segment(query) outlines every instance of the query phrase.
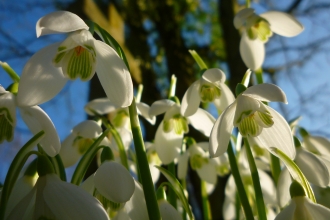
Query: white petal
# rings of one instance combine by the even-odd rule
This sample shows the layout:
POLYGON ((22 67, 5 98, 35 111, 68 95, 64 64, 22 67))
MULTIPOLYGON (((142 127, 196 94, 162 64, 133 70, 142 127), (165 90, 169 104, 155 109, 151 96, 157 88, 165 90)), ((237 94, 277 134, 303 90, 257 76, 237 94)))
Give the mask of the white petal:
POLYGON ((95 188, 105 197, 111 201, 119 203, 127 202, 133 194, 135 186, 134 181, 128 170, 122 165, 116 162, 104 162, 98 169, 95 174, 94 178, 95 188))
POLYGON ((244 32, 241 37, 240 46, 240 53, 243 60, 245 64, 248 68, 252 70, 256 70, 260 68, 262 66, 265 56, 265 50, 264 43, 258 39, 253 40, 249 39, 246 33, 244 32))
POLYGON ((47 182, 43 192, 44 200, 47 204, 57 219, 61 219, 65 220, 74 219, 88 220, 93 219, 109 219, 107 214, 98 200, 89 194, 79 187, 75 185, 65 182, 61 181, 55 174, 47 174, 47 182))
POLYGON ((58 11, 49 14, 41 18, 37 21, 36 28, 37 37, 44 35, 58 33, 65 33, 74 31, 82 29, 88 30, 89 28, 81 18, 75 14, 72 13, 67 11, 58 11))
POLYGON ((224 219, 229 220, 237 219, 236 216, 236 209, 235 202, 232 202, 232 201, 227 198, 229 197, 225 197, 224 205, 223 206, 222 210, 224 218, 224 219))
POLYGON ((226 84, 222 83, 219 84, 219 85, 221 92, 221 94, 220 99, 215 99, 214 102, 215 106, 216 104, 217 109, 219 112, 223 112, 225 108, 226 108, 235 101, 235 97, 230 89, 226 84))
POLYGON ((16 109, 15 98, 14 94, 13 94, 9 92, 0 95, 0 112, 2 116, 3 114, 10 123, 14 128, 16 124, 16 109), (4 110, 8 110, 8 112, 6 111, 4 110), (10 114, 7 114, 8 113, 10 114))
MULTIPOLYGON (((23 200, 18 201, 17 205, 12 209, 11 213, 6 213, 6 216, 9 216, 5 219, 8 220, 15 220, 20 219, 25 220, 29 220, 33 218, 33 214, 35 201, 36 197, 36 188, 34 187, 31 191, 27 192, 29 193, 21 199, 23 200)), ((9 210, 8 208, 7 211, 9 210)))
POLYGON ((305 202, 304 203, 305 207, 309 212, 311 216, 315 219, 320 220, 328 220, 330 215, 330 209, 326 207, 316 203, 314 203, 311 201, 306 197, 304 197, 305 202))
POLYGON ((319 136, 312 136, 310 135, 306 137, 305 136, 304 140, 306 148, 313 152, 315 152, 320 154, 323 156, 325 156, 330 157, 330 141, 327 139, 323 137, 319 136))
POLYGON ((223 72, 223 71, 217 68, 212 68, 205 71, 202 76, 203 79, 211 83, 218 82, 224 83, 226 80, 226 76, 223 72))
MULTIPOLYGON (((0 85, 0 95, 7 93, 8 93, 10 92, 6 91, 4 87, 0 85)), ((3 62, 0 61, 0 66, 3 62)))
POLYGON ((182 143, 183 135, 177 135, 173 130, 167 133, 166 134, 163 130, 163 121, 162 121, 159 126, 156 132, 155 139, 155 148, 158 155, 163 164, 167 165, 168 164, 174 161, 174 159, 178 157, 182 143))
POLYGON ((244 26, 247 20, 250 16, 254 14, 254 9, 250 8, 245 8, 241 10, 235 15, 234 20, 234 25, 236 29, 238 29, 243 26, 244 26))
POLYGON ((187 117, 192 126, 196 129, 201 132, 206 136, 209 137, 213 126, 215 122, 215 118, 209 113, 203 109, 199 108, 195 114, 191 116, 187 117))
POLYGON ((99 114, 104 115, 102 114, 107 114, 116 110, 116 106, 107 98, 97 98, 99 99, 95 99, 87 103, 84 108, 87 113, 87 114, 91 115, 95 115, 94 114, 91 110, 95 111, 99 114))
POLYGON ((210 157, 214 157, 219 156, 223 154, 227 151, 227 149, 230 139, 231 134, 234 127, 233 125, 233 121, 235 113, 236 107, 236 102, 235 102, 229 106, 228 107, 220 116, 216 121, 213 127, 211 132, 209 141, 210 145, 209 149, 210 155, 210 157))
POLYGON ((161 216, 162 220, 182 220, 181 214, 170 204, 165 200, 162 200, 158 202, 161 216))
POLYGON ((72 133, 76 135, 76 136, 80 136, 86 138, 95 138, 102 134, 102 129, 99 124, 95 121, 91 120, 87 120, 80 123, 73 128, 72 133))
POLYGON ((291 198, 289 189, 292 182, 290 174, 287 168, 285 166, 282 170, 278 179, 277 188, 277 194, 278 202, 281 208, 282 208, 287 205, 291 198))
POLYGON ((236 126, 237 127, 242 120, 246 117, 247 117, 256 111, 260 109, 261 102, 253 98, 251 98, 247 96, 239 95, 236 100, 237 104, 235 115, 233 122, 234 126, 236 126))
POLYGON ((295 209, 296 211, 296 206, 295 202, 291 201, 291 203, 286 207, 276 216, 275 220, 292 220, 294 219, 295 209))
POLYGON ((125 205, 126 212, 128 213, 131 219, 136 220, 144 220, 149 219, 145 200, 144 193, 142 188, 140 184, 136 181, 135 182, 135 189, 133 194, 131 198, 125 205))
POLYGON ((176 104, 172 106, 166 111, 164 116, 164 120, 168 120, 172 119, 175 115, 180 115, 180 106, 176 104))
POLYGON ((124 62, 111 47, 101 41, 95 40, 94 42, 96 50, 96 58, 97 62, 96 71, 102 86, 107 96, 116 106, 121 107, 126 107, 130 105, 132 101, 133 97, 133 85, 131 77, 129 72, 124 62))
POLYGON ((56 156, 59 152, 61 147, 60 140, 54 125, 48 115, 38 106, 34 106, 30 107, 24 107, 20 108, 20 113, 22 118, 33 134, 36 134, 42 130, 46 133, 45 134, 44 138, 39 142, 47 154, 52 157, 56 156))
POLYGON ((260 179, 261 187, 265 203, 266 204, 271 205, 269 204, 276 205, 277 205, 276 190, 275 185, 273 180, 267 173, 262 170, 258 169, 259 179, 260 179))
POLYGON ((140 103, 136 103, 137 109, 139 114, 143 116, 150 124, 154 125, 156 121, 156 117, 154 116, 151 117, 149 114, 150 107, 147 104, 139 102, 140 103))
POLYGON ((178 168, 177 174, 179 179, 181 180, 185 180, 186 176, 187 176, 188 166, 189 154, 187 150, 186 152, 185 152, 178 157, 178 166, 177 170, 178 168))
POLYGON ((284 91, 279 87, 273 84, 269 84, 265 83, 264 84, 260 84, 253 86, 250 87, 242 93, 242 95, 251 97, 252 98, 257 99, 261 101, 270 102, 270 101, 288 103, 284 91))
POLYGON ((180 113, 181 111, 181 115, 185 116, 185 117, 193 115, 197 110, 199 106, 200 102, 200 96, 199 92, 200 86, 200 80, 197 80, 188 88, 182 99, 180 113))
POLYGON ((94 175, 91 175, 79 186, 91 195, 95 194, 94 193, 95 188, 94 179, 94 175))
POLYGON ((74 141, 77 137, 76 135, 72 134, 69 135, 69 136, 65 138, 61 145, 61 148, 59 153, 63 163, 64 167, 69 167, 73 165, 78 162, 82 155, 78 150, 77 148, 73 146, 74 141))
POLYGON ((149 114, 151 116, 156 116, 160 114, 165 113, 171 106, 175 105, 175 102, 172 101, 167 99, 162 99, 164 100, 159 100, 154 102, 150 107, 149 114))
POLYGON ((325 187, 328 186, 330 180, 329 173, 329 172, 326 166, 323 161, 313 154, 306 151, 302 149, 297 149, 297 154, 295 160, 296 163, 303 173, 309 182, 310 182, 321 187, 325 187))
POLYGON ((38 105, 47 101, 51 99, 60 92, 60 91, 64 86, 67 80, 62 73, 61 68, 57 68, 53 65, 52 60, 55 56, 59 44, 56 43, 42 49, 32 56, 25 66, 22 72, 19 85, 17 97, 17 102, 19 106, 29 106, 38 105))
POLYGON ((261 147, 266 147, 271 153, 270 147, 274 147, 281 150, 283 152, 290 158, 293 160, 295 157, 296 152, 290 127, 289 126, 285 119, 278 113, 273 109, 270 107, 266 106, 266 107, 273 117, 274 125, 268 128, 264 128, 259 136, 255 137, 254 138, 254 139, 258 144, 261 147))
POLYGON ((205 164, 201 167, 202 168, 196 170, 196 171, 201 179, 207 182, 212 184, 216 184, 217 180, 217 173, 216 168, 213 164, 209 163, 205 164))
POLYGON ((270 23, 270 27, 273 32, 280 35, 287 37, 292 37, 297 35, 301 33, 304 29, 303 25, 295 18, 289 14, 277 11, 269 11, 267 12, 259 15, 264 18, 270 23))

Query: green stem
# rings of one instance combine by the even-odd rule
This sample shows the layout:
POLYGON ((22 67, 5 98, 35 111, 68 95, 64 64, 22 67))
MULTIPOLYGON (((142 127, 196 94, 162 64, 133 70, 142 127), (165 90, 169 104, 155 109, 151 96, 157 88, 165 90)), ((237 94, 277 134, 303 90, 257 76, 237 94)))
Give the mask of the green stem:
POLYGON ((250 0, 246 0, 246 8, 250 8, 250 0))
POLYGON ((246 147, 246 151, 250 169, 253 182, 253 184, 255 191, 256 201, 258 213, 258 219, 267 219, 265 204, 263 198, 263 194, 261 189, 260 180, 258 172, 250 146, 247 139, 245 138, 244 137, 244 142, 246 147))
POLYGON ((262 84, 264 82, 263 79, 263 72, 261 68, 259 68, 259 69, 255 71, 256 78, 257 80, 257 84, 262 84))
POLYGON ((200 68, 201 70, 206 69, 207 69, 207 66, 202 59, 195 50, 189 50, 189 52, 196 62, 200 68))
MULTIPOLYGON (((176 209, 177 209, 177 197, 175 191, 174 191, 170 188, 168 192, 168 199, 167 199, 172 206, 176 209)), ((168 171, 172 173, 174 177, 175 175, 176 177, 176 170, 174 162, 171 162, 168 166, 168 171)))
POLYGON ((235 198, 236 196, 235 205, 236 215, 236 219, 240 219, 240 216, 241 212, 240 214, 241 209, 241 205, 240 198, 237 192, 236 191, 235 198))
POLYGON ((271 171, 276 187, 277 185, 279 176, 281 172, 281 168, 279 158, 275 156, 272 154, 270 154, 271 160, 271 171))
POLYGON ((37 144, 44 135, 45 131, 41 131, 38 133, 29 140, 19 151, 16 155, 11 164, 8 171, 2 190, 1 194, 0 207, 0 220, 3 220, 5 216, 6 207, 9 197, 17 179, 26 161, 31 154, 39 153, 34 151, 30 152, 37 144))
POLYGON ((137 158, 137 163, 139 171, 140 171, 141 181, 143 188, 146 202, 148 211, 149 219, 157 220, 161 219, 160 213, 156 196, 152 179, 146 154, 145 149, 144 143, 140 126, 134 97, 132 103, 129 107, 130 120, 134 142, 135 149, 137 158))
POLYGON ((3 62, 0 61, 0 64, 3 69, 4 69, 14 82, 18 83, 20 81, 20 77, 18 75, 8 64, 9 63, 3 62))
POLYGON ((210 205, 208 198, 208 196, 206 188, 206 182, 203 180, 201 180, 201 189, 202 203, 204 220, 212 220, 212 216, 211 212, 210 205))
POLYGON ((254 216, 250 205, 248 199, 242 180, 240 175, 236 159, 231 143, 229 142, 227 150, 229 161, 231 168, 232 174, 236 184, 237 190, 241 203, 242 204, 246 219, 249 220, 254 220, 254 216))
POLYGON ((140 102, 143 90, 143 85, 141 84, 139 84, 136 96, 136 102, 139 103, 140 102))
POLYGON ((110 131, 114 138, 117 144, 118 150, 119 150, 119 154, 121 161, 122 165, 128 170, 129 170, 129 168, 127 156, 125 148, 120 135, 113 125, 110 123, 109 122, 110 127, 110 131))
POLYGON ((177 78, 176 79, 175 75, 172 75, 170 85, 168 96, 168 98, 174 97, 175 95, 176 86, 177 78))

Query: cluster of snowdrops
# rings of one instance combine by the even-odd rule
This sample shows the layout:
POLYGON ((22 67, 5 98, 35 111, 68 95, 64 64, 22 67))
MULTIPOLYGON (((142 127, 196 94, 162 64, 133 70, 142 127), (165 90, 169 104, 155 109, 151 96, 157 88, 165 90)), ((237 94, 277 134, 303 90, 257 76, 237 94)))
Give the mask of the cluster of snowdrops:
POLYGON ((225 219, 327 219, 330 214, 330 209, 318 204, 310 184, 326 188, 330 182, 330 142, 324 138, 310 135, 305 129, 298 126, 298 119, 289 123, 275 110, 266 104, 271 101, 287 103, 286 95, 278 86, 262 82, 262 65, 265 55, 265 44, 273 32, 290 38, 303 31, 303 26, 293 17, 285 13, 272 11, 257 15, 252 8, 244 8, 234 18, 234 26, 241 31, 240 53, 245 64, 249 67, 234 94, 226 84, 226 75, 219 68, 208 68, 196 52, 189 51, 201 69, 201 77, 188 88, 182 100, 175 97, 176 77, 172 76, 168 98, 156 101, 150 106, 140 101, 143 91, 142 85, 134 92, 128 64, 122 49, 110 35, 95 23, 91 22, 86 23, 73 13, 61 11, 51 13, 39 19, 36 26, 37 36, 58 33, 70 33, 64 41, 47 46, 32 56, 25 66, 20 77, 5 61, 0 64, 14 81, 7 89, 0 86, 0 143, 13 140, 16 121, 16 108, 34 136, 21 148, 13 160, 1 190, 0 219, 130 219, 134 220, 157 219, 194 219, 193 211, 188 202, 187 183, 187 169, 196 171, 201 180, 204 219, 211 219, 208 196, 216 186, 218 176, 230 175, 226 185, 224 207, 219 207, 225 219), (95 120, 86 120, 75 126, 67 137, 61 142, 50 118, 38 105, 48 101, 57 95, 68 80, 80 79, 84 81, 90 80, 96 72, 107 97, 93 100, 86 104, 85 111, 95 120), (148 123, 156 124, 156 115, 164 114, 152 143, 143 141, 139 117, 144 117, 148 123), (189 124, 208 138, 209 142, 197 142, 189 134, 189 124), (213 103, 219 114, 215 119, 209 112, 200 107, 202 103, 213 103), (96 157, 99 166, 95 173, 87 177, 85 172, 96 157), (76 165, 70 182, 66 177, 65 168, 76 165), (158 187, 154 187, 161 174, 167 179, 158 187), (257 85, 248 86, 254 73, 257 85), (98 34, 102 41, 94 39, 93 34, 98 34))

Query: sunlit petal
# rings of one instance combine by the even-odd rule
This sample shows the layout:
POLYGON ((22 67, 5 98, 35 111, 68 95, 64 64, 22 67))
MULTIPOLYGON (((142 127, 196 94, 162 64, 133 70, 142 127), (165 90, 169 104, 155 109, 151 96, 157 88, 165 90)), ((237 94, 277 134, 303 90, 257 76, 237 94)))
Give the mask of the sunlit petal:
POLYGON ((295 202, 291 201, 291 203, 286 207, 276 216, 275 220, 292 220, 294 219, 295 209, 296 211, 296 206, 295 202))
POLYGON ((60 140, 54 125, 49 117, 40 107, 36 106, 31 106, 33 107, 24 107, 20 108, 20 113, 22 118, 33 134, 37 134, 39 132, 43 130, 45 134, 44 138, 40 141, 40 144, 48 155, 52 157, 56 156, 59 152, 61 147, 60 140))
POLYGON ((200 82, 202 81, 198 80, 195 82, 189 87, 184 95, 184 96, 181 103, 181 109, 180 111, 182 115, 186 117, 189 116, 193 115, 197 110, 199 106, 200 102, 200 93, 199 95, 200 82))
POLYGON ((201 179, 207 182, 212 184, 216 184, 217 180, 217 173, 216 168, 213 164, 209 163, 205 164, 201 167, 202 168, 196 170, 196 171, 201 179))
POLYGON ((124 62, 112 48, 106 44, 100 41, 96 41, 94 42, 96 50, 96 58, 97 62, 96 71, 102 86, 109 100, 119 107, 126 107, 130 105, 132 101, 133 97, 133 85, 131 77, 129 72, 124 62))
POLYGON ((150 124, 154 125, 156 121, 156 117, 154 116, 150 116, 149 114, 150 106, 147 105, 147 104, 139 102, 140 103, 136 103, 137 109, 139 114, 143 116, 150 124))
POLYGON ((95 121, 91 120, 85 120, 77 125, 72 129, 72 133, 78 136, 80 136, 86 138, 95 138, 102 134, 102 129, 99 124, 95 121))
POLYGON ((135 189, 133 194, 131 198, 125 205, 125 209, 131 219, 138 220, 144 220, 149 219, 148 216, 147 208, 143 190, 141 185, 136 181, 134 181, 135 183, 135 189))
POLYGON ((240 44, 240 53, 243 60, 246 66, 252 70, 256 70, 260 68, 262 66, 265 56, 265 50, 264 43, 258 39, 253 40, 249 39, 249 38, 245 32, 242 33, 240 44))
POLYGON ((77 135, 71 134, 69 136, 65 138, 61 145, 61 149, 59 153, 63 163, 64 167, 69 167, 73 165, 80 159, 82 155, 76 147, 73 147, 74 140, 78 137, 75 136, 77 135))
POLYGON ((95 188, 105 197, 111 201, 119 203, 127 202, 131 197, 134 191, 135 187, 134 181, 128 170, 122 165, 120 163, 109 161, 110 162, 105 162, 99 167, 94 176, 95 188))
POLYGON ((200 108, 199 108, 195 114, 191 116, 188 117, 188 119, 192 126, 196 129, 202 133, 206 136, 209 137, 213 126, 215 122, 215 119, 211 114, 204 110, 200 108))
POLYGON ((189 154, 187 150, 186 152, 185 152, 178 157, 178 169, 177 174, 179 179, 181 180, 185 180, 186 176, 187 176, 188 166, 189 154))
POLYGON ((223 72, 223 71, 217 68, 212 68, 205 71, 202 76, 203 79, 211 83, 219 82, 224 83, 226 80, 226 76, 223 72))
POLYGON ((303 25, 295 18, 289 14, 283 12, 275 11, 269 11, 259 15, 264 18, 270 23, 270 27, 273 32, 280 35, 287 37, 292 37, 297 35, 301 33, 304 29, 303 25))
POLYGON ((252 114, 256 111, 260 109, 260 105, 261 105, 260 101, 257 100, 249 97, 247 96, 239 95, 237 98, 236 103, 237 101, 237 106, 236 110, 233 124, 236 126, 238 126, 242 121, 244 119, 252 114))
POLYGON ((116 106, 107 98, 97 98, 99 99, 95 99, 87 103, 84 108, 86 112, 90 115, 94 115, 94 113, 90 110, 92 110, 98 113, 98 114, 103 115, 116 110, 116 106))
POLYGON ((214 101, 215 107, 216 105, 218 112, 219 110, 221 114, 224 110, 226 108, 235 101, 235 97, 230 89, 226 84, 220 83, 219 85, 221 92, 221 94, 220 99, 215 99, 214 101))
POLYGON ((320 136, 315 136, 309 135, 305 137, 304 136, 304 141, 306 148, 315 153, 317 153, 323 156, 325 156, 330 157, 330 142, 329 140, 325 138, 320 136))
POLYGON ((306 177, 308 181, 312 183, 321 187, 325 187, 328 186, 330 180, 329 173, 329 172, 326 166, 323 161, 318 158, 318 157, 311 153, 302 149, 297 149, 297 154, 295 160, 296 163, 306 177))
POLYGON ((247 88, 242 94, 242 95, 251 97, 252 98, 257 99, 261 101, 270 102, 270 101, 288 103, 285 94, 281 88, 273 84, 272 84, 262 83, 264 84, 260 84, 247 88))
POLYGON ((325 220, 329 219, 330 213, 330 209, 322 205, 315 203, 314 203, 306 197, 304 197, 304 203, 305 207, 313 218, 319 220, 325 220))
POLYGON ((267 106, 268 111, 269 111, 273 118, 274 122, 273 126, 272 126, 268 128, 264 128, 262 132, 259 136, 255 137, 254 138, 260 147, 266 147, 271 153, 270 147, 274 147, 281 150, 283 152, 289 157, 293 160, 295 158, 296 152, 290 127, 289 126, 285 119, 278 113, 273 109, 267 106))
POLYGON ((74 31, 82 29, 88 30, 89 28, 81 18, 75 14, 72 13, 67 11, 57 11, 52 13, 51 13, 41 18, 37 21, 36 28, 37 37, 44 35, 58 33, 65 33, 74 31))
POLYGON ((60 91, 64 86, 67 80, 63 75, 61 69, 53 66, 52 60, 56 53, 57 48, 60 44, 56 43, 42 49, 32 56, 25 66, 22 72, 19 85, 17 97, 17 102, 19 106, 31 106, 40 104, 45 102, 51 99, 60 92, 60 91))
POLYGON ((158 201, 159 208, 162 220, 182 220, 181 214, 170 204, 165 200, 160 200, 162 201, 158 201))
POLYGON ((236 108, 236 102, 235 102, 229 106, 228 107, 220 116, 216 121, 212 129, 209 142, 210 142, 209 153, 210 151, 210 157, 214 157, 219 156, 223 154, 227 151, 227 149, 232 131, 234 127, 233 122, 234 117, 236 108))
POLYGON ((277 188, 277 194, 278 202, 281 208, 282 208, 287 205, 291 198, 290 195, 289 189, 292 182, 290 174, 287 168, 285 167, 284 167, 281 172, 278 179, 277 188))
POLYGON ((149 113, 150 116, 156 116, 160 114, 164 113, 170 108, 174 105, 175 105, 175 102, 172 101, 167 99, 162 99, 164 100, 160 100, 156 101, 150 106, 149 113))

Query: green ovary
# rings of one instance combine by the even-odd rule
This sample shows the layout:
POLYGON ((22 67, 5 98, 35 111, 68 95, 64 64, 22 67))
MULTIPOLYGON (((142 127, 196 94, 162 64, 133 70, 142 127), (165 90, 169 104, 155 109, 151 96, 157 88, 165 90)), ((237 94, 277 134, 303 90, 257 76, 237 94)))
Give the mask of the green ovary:
POLYGON ((204 164, 208 163, 208 159, 201 156, 202 155, 196 154, 194 155, 190 158, 190 163, 191 167, 193 170, 200 169, 204 164))
POLYGON ((173 130, 176 134, 180 135, 189 131, 188 123, 187 119, 183 117, 180 115, 175 115, 174 117, 168 120, 164 120, 163 124, 163 128, 165 132, 169 132, 173 130))
POLYGON ((80 154, 84 154, 91 145, 92 145, 93 141, 93 140, 88 138, 84 138, 80 136, 78 136, 74 141, 73 145, 77 148, 77 149, 80 154))
POLYGON ((202 102, 213 102, 215 99, 220 97, 221 95, 221 90, 218 88, 214 86, 208 85, 203 85, 200 89, 200 97, 202 102))
POLYGON ((120 128, 118 127, 123 127, 125 125, 127 118, 128 120, 128 115, 127 111, 123 110, 119 110, 115 115, 113 119, 111 121, 115 127, 120 128))

